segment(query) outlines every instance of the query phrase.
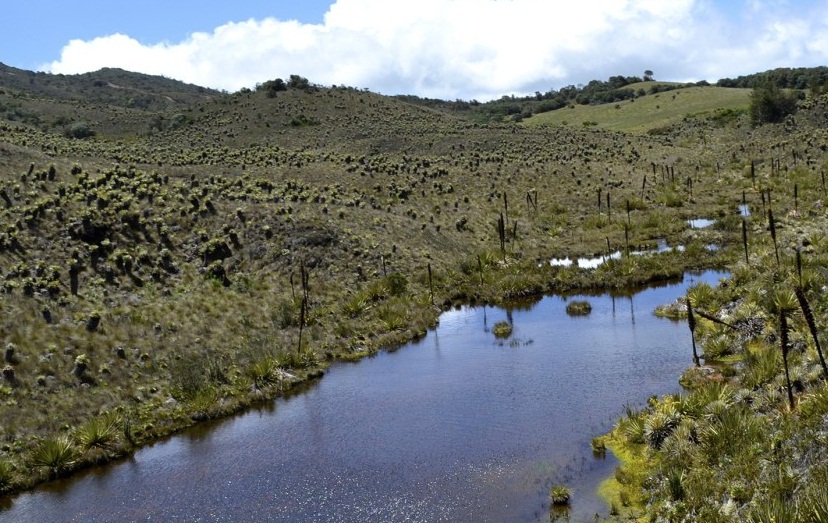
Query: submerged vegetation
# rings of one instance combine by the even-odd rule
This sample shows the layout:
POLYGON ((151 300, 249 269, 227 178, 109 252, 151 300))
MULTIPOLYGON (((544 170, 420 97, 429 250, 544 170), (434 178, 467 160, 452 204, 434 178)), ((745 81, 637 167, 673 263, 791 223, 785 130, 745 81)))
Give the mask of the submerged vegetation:
POLYGON ((819 336, 828 319, 822 295, 828 243, 823 237, 828 101, 816 93, 798 101, 796 116, 753 128, 746 107, 685 111, 681 104, 704 85, 635 94, 636 122, 647 120, 646 108, 670 101, 679 118, 638 133, 608 131, 605 126, 487 123, 419 103, 340 86, 322 87, 296 76, 232 94, 216 93, 162 79, 112 71, 78 77, 38 75, 30 82, 10 67, 0 84, 0 313, 4 356, 0 395, 0 492, 13 491, 130 453, 141 445, 199 421, 239 411, 321 375, 329 361, 358 358, 423 335, 443 310, 459 303, 504 303, 546 293, 612 289, 677 278, 688 268, 729 266, 734 277, 717 289, 697 284, 683 306, 699 348, 699 366, 686 374, 687 394, 652 399, 647 409, 630 411, 608 438, 593 442, 597 454, 607 446, 626 460, 615 474, 613 512, 710 521, 773 517, 782 505, 809 514, 825 504, 816 486, 825 486, 826 372, 819 336), (142 94, 139 99, 121 99, 126 83, 142 94), (709 227, 689 227, 688 219, 709 218, 709 227), (737 206, 750 205, 751 216, 739 215, 737 206), (552 264, 573 258, 587 263, 552 264))

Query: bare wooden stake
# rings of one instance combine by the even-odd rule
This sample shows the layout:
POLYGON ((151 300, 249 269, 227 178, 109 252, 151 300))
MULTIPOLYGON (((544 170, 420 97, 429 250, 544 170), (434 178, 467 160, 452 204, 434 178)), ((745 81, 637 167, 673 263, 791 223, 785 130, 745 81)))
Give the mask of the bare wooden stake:
POLYGON ((688 318, 688 326, 691 332, 692 352, 694 365, 699 368, 700 364, 700 360, 697 352, 695 340, 695 334, 696 323, 695 318, 693 314, 693 310, 691 300, 688 294, 686 297, 686 303, 688 318))

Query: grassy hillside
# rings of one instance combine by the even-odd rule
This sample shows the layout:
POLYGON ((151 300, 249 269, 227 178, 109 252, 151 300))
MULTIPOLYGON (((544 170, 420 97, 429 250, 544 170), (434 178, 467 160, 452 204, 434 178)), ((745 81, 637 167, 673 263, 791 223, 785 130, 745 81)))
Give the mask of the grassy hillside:
POLYGON ((77 75, 58 75, 22 70, 0 63, 0 89, 8 89, 25 92, 32 96, 61 100, 70 100, 146 110, 160 110, 171 109, 215 98, 222 94, 218 91, 162 77, 129 72, 119 69, 107 68, 94 72, 77 75))
MULTIPOLYGON (((562 125, 575 127, 594 126, 603 129, 638 133, 661 129, 680 122, 686 117, 702 116, 713 117, 720 115, 725 116, 746 111, 751 90, 710 86, 694 86, 648 95, 617 103, 597 105, 573 105, 569 107, 532 116, 522 123, 527 126, 562 125)), ((629 88, 636 89, 639 84, 632 84, 629 88)))
MULTIPOLYGON (((630 284, 675 277, 689 267, 722 266, 742 258, 742 228, 735 207, 745 199, 757 213, 771 189, 775 214, 786 217, 783 251, 788 258, 807 239, 798 233, 801 216, 823 216, 826 101, 810 101, 790 124, 753 129, 707 114, 734 91, 697 88, 645 96, 611 112, 620 114, 635 106, 640 129, 659 128, 658 133, 629 133, 579 125, 478 124, 448 113, 359 90, 310 87, 273 92, 262 90, 206 98, 164 110, 126 108, 103 100, 82 100, 14 87, 4 88, 0 101, 20 108, 0 114, 0 328, 4 357, 0 396, 0 491, 16 490, 121 454, 202 419, 225 415, 284 392, 299 381, 316 378, 330 360, 360 357, 422 335, 444 309, 458 303, 499 302, 580 288, 624 289, 630 284), (653 247, 662 237, 686 250, 653 256, 624 256, 593 270, 550 266, 549 258, 653 247), (674 121, 646 117, 648 104, 670 106, 679 115, 674 121), (80 137, 68 132, 61 116, 86 123, 93 134, 80 137), (715 218, 713 228, 690 229, 687 219, 715 218)), ((763 236, 761 214, 751 225, 751 238, 763 236)), ((84 78, 66 77, 47 82, 76 82, 84 78)))

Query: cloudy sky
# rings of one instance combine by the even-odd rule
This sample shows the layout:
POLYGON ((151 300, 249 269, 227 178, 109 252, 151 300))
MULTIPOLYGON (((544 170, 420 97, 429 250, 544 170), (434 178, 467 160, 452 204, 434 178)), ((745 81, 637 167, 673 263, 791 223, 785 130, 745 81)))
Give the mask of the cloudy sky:
POLYGON ((653 70, 657 79, 679 81, 716 80, 775 68, 828 65, 828 1, 824 0, 374 0, 148 0, 125 2, 106 0, 11 0, 2 2, 3 29, 0 33, 0 62, 20 68, 68 74, 115 67, 174 78, 201 85, 232 91, 271 79, 297 73, 321 85, 346 85, 388 94, 408 94, 445 99, 488 100, 506 94, 527 94, 619 75, 642 75, 644 70, 653 70))

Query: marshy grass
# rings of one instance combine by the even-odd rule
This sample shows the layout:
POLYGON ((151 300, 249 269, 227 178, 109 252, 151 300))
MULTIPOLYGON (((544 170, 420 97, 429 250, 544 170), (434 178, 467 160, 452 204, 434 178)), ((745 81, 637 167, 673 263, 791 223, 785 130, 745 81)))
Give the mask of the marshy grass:
POLYGON ((14 470, 12 466, 9 462, 4 459, 0 459, 0 492, 4 491, 12 482, 14 470))
POLYGON ((655 316, 672 320, 679 321, 687 318, 687 312, 686 299, 683 297, 679 297, 673 302, 656 306, 653 312, 655 316))

